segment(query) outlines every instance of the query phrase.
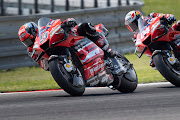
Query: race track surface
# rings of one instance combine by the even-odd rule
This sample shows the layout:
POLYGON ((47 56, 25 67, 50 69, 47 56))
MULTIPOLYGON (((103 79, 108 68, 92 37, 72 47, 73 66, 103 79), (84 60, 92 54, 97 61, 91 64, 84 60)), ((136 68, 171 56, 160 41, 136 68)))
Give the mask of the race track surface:
POLYGON ((63 91, 57 91, 35 92, 13 93, 0 93, 0 120, 180 120, 180 88, 175 87, 168 83, 163 84, 139 85, 134 93, 127 94, 123 94, 117 91, 114 91, 108 88, 96 88, 98 89, 91 88, 87 88, 83 96, 77 97, 73 97, 69 95, 63 91))

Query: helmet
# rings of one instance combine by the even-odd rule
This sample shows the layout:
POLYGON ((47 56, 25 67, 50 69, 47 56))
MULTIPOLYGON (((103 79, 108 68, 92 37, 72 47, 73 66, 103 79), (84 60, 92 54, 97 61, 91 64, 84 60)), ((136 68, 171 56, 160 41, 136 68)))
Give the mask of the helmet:
POLYGON ((30 22, 26 23, 20 27, 19 32, 18 31, 19 38, 23 44, 27 47, 29 47, 33 45, 36 37, 37 31, 38 33, 38 28, 36 24, 33 22, 30 22))
POLYGON ((127 27, 131 32, 137 32, 138 28, 138 19, 142 16, 140 12, 141 11, 130 11, 125 17, 125 24, 127 27))

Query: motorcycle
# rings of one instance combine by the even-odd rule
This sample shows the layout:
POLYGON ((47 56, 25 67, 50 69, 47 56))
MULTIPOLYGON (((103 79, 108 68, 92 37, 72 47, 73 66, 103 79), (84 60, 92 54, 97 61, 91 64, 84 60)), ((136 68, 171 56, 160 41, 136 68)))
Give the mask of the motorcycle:
POLYGON ((178 49, 178 45, 180 38, 180 31, 175 31, 170 27, 168 22, 166 18, 164 17, 156 17, 147 21, 144 19, 140 18, 138 21, 138 25, 139 32, 137 35, 137 37, 135 45, 136 46, 135 53, 139 58, 144 54, 150 57, 151 57, 151 65, 160 72, 163 77, 175 86, 180 87, 180 62, 180 52, 178 49))
MULTIPOLYGON (((138 81, 136 73, 132 65, 122 54, 120 58, 116 57, 112 58, 107 57, 105 58, 103 50, 90 40, 86 37, 82 36, 78 36, 66 29, 62 28, 60 19, 53 20, 49 18, 40 18, 38 21, 38 32, 39 30, 38 36, 35 41, 33 48, 33 52, 31 57, 36 56, 35 61, 45 70, 50 71, 54 79, 61 88, 66 92, 73 96, 81 96, 84 92, 86 87, 103 87, 107 86, 114 90, 116 89, 121 92, 125 93, 132 92, 136 89, 138 81)), ((106 35, 107 29, 101 23, 95 26, 96 30, 106 35)))

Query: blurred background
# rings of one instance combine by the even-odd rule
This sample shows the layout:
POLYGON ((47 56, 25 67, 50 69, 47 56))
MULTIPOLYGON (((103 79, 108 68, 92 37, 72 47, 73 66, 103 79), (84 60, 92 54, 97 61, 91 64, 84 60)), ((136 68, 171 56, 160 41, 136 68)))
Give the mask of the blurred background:
POLYGON ((14 15, 27 15, 41 13, 54 13, 52 12, 58 13, 64 11, 70 11, 79 9, 98 8, 114 7, 121 6, 126 6, 131 5, 142 4, 142 1, 138 0, 1 0, 1 16, 14 15))

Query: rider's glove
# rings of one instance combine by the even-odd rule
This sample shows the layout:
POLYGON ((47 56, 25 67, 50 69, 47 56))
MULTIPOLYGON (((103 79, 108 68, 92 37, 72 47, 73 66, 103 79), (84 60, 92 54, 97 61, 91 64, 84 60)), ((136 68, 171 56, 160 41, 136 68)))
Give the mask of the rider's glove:
POLYGON ((73 18, 69 18, 62 23, 62 28, 69 27, 75 27, 77 24, 76 20, 73 18))
POLYGON ((176 22, 176 19, 174 15, 170 14, 166 14, 165 16, 167 20, 169 25, 171 25, 175 20, 176 22))
POLYGON ((90 23, 80 23, 78 26, 78 30, 77 30, 79 34, 79 35, 86 36, 90 36, 88 37, 93 36, 97 36, 97 33, 95 27, 90 23))
POLYGON ((70 27, 75 27, 77 24, 76 20, 74 18, 71 18, 67 19, 67 26, 70 27))

